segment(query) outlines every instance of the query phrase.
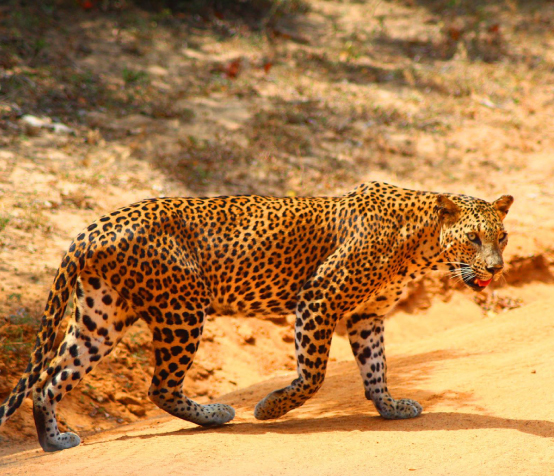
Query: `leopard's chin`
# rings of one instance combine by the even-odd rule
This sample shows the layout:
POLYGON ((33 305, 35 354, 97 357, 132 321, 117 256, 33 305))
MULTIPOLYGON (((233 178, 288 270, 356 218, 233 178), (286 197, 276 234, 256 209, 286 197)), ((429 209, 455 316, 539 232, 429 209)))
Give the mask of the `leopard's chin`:
POLYGON ((475 291, 480 292, 486 288, 492 281, 492 277, 487 280, 482 280, 476 277, 471 277, 473 278, 467 278, 469 279, 464 278, 464 283, 469 287, 475 291))

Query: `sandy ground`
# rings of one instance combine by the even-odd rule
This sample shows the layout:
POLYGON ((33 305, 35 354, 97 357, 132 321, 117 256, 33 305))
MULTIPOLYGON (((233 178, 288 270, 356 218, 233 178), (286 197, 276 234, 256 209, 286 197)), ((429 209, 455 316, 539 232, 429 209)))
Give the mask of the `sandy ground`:
MULTIPOLYGON (((398 476, 412 474, 435 475, 545 475, 554 473, 554 406, 551 401, 554 389, 552 333, 554 329, 554 299, 547 299, 489 318, 483 318, 442 331, 416 341, 399 337, 392 322, 392 343, 388 346, 390 387, 393 395, 414 398, 424 405, 425 412, 421 417, 407 421, 386 421, 378 416, 370 403, 365 401, 354 361, 338 361, 330 367, 326 381, 320 393, 303 407, 274 422, 257 422, 252 415, 253 406, 268 392, 288 382, 292 374, 276 378, 224 396, 219 400, 236 406, 237 416, 233 423, 218 429, 202 429, 170 417, 158 417, 87 437, 80 447, 55 454, 44 454, 35 444, 1 449, 2 453, 12 453, 0 458, 0 473, 6 475, 68 475, 73 474, 140 475, 298 475, 378 474, 398 476)), ((425 318, 427 330, 441 325, 445 309, 433 307, 425 318)), ((340 339, 333 350, 335 357, 347 354, 340 339)), ((463 310, 463 303, 454 304, 458 310, 463 310)))

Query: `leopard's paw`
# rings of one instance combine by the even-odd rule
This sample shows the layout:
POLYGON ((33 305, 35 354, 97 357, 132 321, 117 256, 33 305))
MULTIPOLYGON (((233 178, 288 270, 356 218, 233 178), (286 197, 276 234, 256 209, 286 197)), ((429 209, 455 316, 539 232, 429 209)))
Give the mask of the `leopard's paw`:
POLYGON ((81 441, 80 437, 74 433, 70 432, 64 432, 66 433, 61 433, 55 436, 46 438, 42 441, 39 437, 40 444, 45 452, 53 452, 71 448, 79 445, 81 441))
POLYGON ((255 418, 259 420, 263 420, 274 419, 278 418, 289 411, 283 408, 283 396, 281 391, 277 391, 269 394, 256 405, 254 413, 255 418))
POLYGON ((201 406, 202 411, 197 415, 195 415, 196 419, 195 423, 207 427, 223 425, 233 419, 235 415, 235 410, 231 406, 223 404, 209 404, 201 406))
POLYGON ((423 409, 421 405, 417 401, 409 399, 403 399, 395 400, 389 395, 382 395, 374 400, 374 403, 381 416, 386 419, 407 419, 416 417, 420 415, 423 409))

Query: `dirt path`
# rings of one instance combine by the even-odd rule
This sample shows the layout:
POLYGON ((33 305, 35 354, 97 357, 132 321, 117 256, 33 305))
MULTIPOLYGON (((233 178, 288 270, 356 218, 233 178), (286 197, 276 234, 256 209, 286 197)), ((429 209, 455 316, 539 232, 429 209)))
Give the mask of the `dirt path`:
MULTIPOLYGON (((547 299, 528 306, 441 332, 417 342, 397 342, 389 345, 391 390, 394 395, 415 398, 423 404, 425 412, 422 417, 408 421, 387 421, 380 418, 364 398, 354 361, 333 363, 322 391, 302 408, 275 422, 257 422, 252 415, 253 405, 269 391, 287 382, 290 376, 276 378, 224 396, 221 401, 233 404, 239 412, 234 423, 218 429, 200 429, 174 418, 162 417, 139 422, 85 438, 80 447, 57 454, 45 454, 34 444, 27 447, 3 448, 2 453, 13 453, 0 458, 0 473, 13 476, 39 473, 43 475, 95 474, 116 475, 299 475, 377 474, 398 476, 412 474, 437 475, 545 475, 554 473, 554 407, 551 403, 554 389, 552 334, 554 330, 554 299, 547 299)), ((432 312, 425 318, 439 326, 443 313, 432 312)))

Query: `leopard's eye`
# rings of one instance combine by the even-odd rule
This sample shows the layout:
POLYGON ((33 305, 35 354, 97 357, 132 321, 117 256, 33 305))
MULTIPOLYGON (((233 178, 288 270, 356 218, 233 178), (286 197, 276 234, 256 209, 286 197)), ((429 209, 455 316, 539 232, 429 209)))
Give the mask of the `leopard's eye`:
POLYGON ((506 239, 508 235, 506 232, 501 232, 498 238, 499 242, 501 242, 505 240, 506 240, 506 239))
POLYGON ((481 242, 477 234, 478 233, 471 232, 469 233, 467 233, 467 238, 472 242, 477 244, 481 244, 481 242))

